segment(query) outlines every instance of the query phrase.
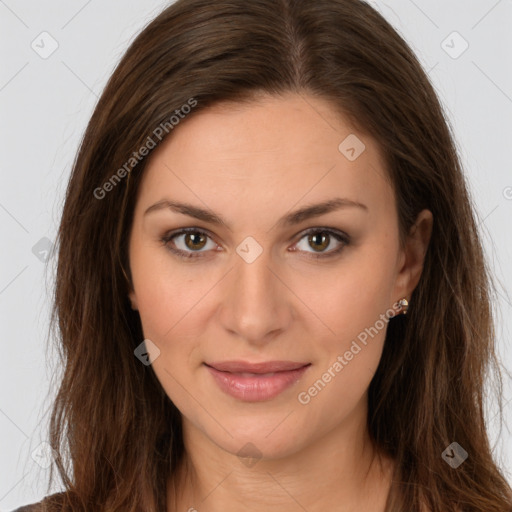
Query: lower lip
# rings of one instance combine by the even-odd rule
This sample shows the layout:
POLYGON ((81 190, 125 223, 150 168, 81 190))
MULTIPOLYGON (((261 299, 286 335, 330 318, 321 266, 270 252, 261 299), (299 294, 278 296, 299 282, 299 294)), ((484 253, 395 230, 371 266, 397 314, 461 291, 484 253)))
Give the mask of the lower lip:
POLYGON ((309 365, 294 370, 277 372, 270 376, 258 376, 255 373, 250 376, 243 376, 238 373, 223 372, 209 366, 205 365, 222 391, 233 397, 244 401, 253 402, 269 400, 275 397, 294 384, 298 381, 309 367, 309 365))

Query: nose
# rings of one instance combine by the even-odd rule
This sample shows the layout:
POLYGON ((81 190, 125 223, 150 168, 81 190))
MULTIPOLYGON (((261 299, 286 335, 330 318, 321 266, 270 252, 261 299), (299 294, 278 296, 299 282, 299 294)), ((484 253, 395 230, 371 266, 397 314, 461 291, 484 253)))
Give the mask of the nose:
POLYGON ((288 328, 292 320, 293 314, 292 293, 288 287, 284 275, 280 275, 280 271, 278 265, 273 265, 268 250, 264 249, 262 253, 251 263, 236 255, 235 268, 229 273, 225 282, 220 314, 220 318, 223 326, 231 335, 235 335, 249 343, 256 345, 266 344, 288 328))

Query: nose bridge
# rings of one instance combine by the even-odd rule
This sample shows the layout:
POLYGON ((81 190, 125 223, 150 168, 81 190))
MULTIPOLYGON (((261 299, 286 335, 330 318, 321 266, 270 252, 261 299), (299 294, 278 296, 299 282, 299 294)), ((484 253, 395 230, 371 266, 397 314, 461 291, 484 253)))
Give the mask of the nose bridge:
POLYGON ((236 267, 235 274, 235 286, 239 301, 242 300, 248 300, 253 303, 260 301, 268 302, 275 291, 275 285, 273 282, 276 278, 270 270, 272 264, 268 249, 258 256, 255 260, 250 262, 241 258, 236 267))
POLYGON ((257 248, 249 240, 246 246, 243 242, 237 249, 239 262, 238 260, 230 278, 223 309, 223 321, 226 328, 249 340, 257 341, 264 340, 269 333, 285 327, 288 320, 286 314, 289 307, 287 299, 286 288, 276 276, 278 272, 273 264, 270 251, 260 246, 262 250, 255 252, 257 248))

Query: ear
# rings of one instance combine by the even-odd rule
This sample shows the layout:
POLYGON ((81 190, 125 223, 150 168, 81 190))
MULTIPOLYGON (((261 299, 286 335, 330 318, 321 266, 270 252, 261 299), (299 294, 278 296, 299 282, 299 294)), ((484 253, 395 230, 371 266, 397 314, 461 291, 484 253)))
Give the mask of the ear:
POLYGON ((133 290, 129 292, 128 296, 131 302, 131 308, 134 310, 138 310, 137 302, 135 293, 133 290))
POLYGON ((430 210, 424 209, 418 215, 414 225, 410 229, 404 249, 401 253, 396 282, 396 301, 403 297, 410 298, 420 279, 422 273, 425 257, 431 237, 433 226, 433 216, 430 210))
POLYGON ((121 264, 121 269, 125 279, 127 286, 129 290, 128 297, 131 303, 131 306, 132 310, 138 310, 136 295, 131 280, 129 279, 123 266, 121 264))

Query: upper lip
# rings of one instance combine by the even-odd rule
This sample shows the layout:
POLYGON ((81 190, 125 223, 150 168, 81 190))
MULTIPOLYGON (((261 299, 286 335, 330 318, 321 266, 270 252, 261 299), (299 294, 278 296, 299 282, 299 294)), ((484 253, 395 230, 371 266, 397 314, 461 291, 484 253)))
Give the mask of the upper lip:
POLYGON ((310 364, 310 363, 287 361, 271 361, 256 363, 251 363, 243 361, 224 361, 220 362, 205 363, 206 365, 214 368, 220 371, 235 373, 251 373, 260 374, 283 371, 289 371, 301 368, 310 364))

